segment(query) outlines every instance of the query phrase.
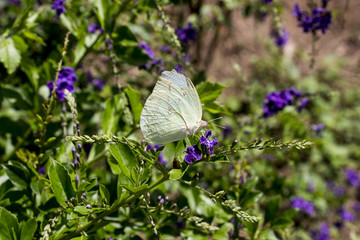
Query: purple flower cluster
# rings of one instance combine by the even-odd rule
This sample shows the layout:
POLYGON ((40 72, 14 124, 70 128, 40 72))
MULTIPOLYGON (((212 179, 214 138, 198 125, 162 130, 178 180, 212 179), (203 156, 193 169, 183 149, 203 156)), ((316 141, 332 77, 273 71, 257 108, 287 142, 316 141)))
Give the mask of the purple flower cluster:
POLYGON ((187 147, 187 148, 184 152, 188 153, 187 154, 185 157, 185 161, 190 164, 195 162, 196 160, 200 160, 202 157, 202 153, 196 143, 195 145, 187 147))
POLYGON ((46 173, 46 169, 44 165, 43 167, 41 167, 38 171, 40 176, 41 175, 45 175, 46 173))
MULTIPOLYGON (((56 92, 56 98, 61 101, 65 101, 65 95, 64 91, 66 88, 69 92, 73 93, 75 90, 74 84, 78 79, 78 77, 77 77, 74 69, 68 66, 67 66, 63 68, 62 68, 60 72, 59 71, 58 79, 56 83, 55 94, 56 92)), ((50 97, 53 91, 54 85, 54 81, 48 81, 47 85, 50 91, 50 97)))
POLYGON ((263 2, 267 4, 271 4, 272 2, 272 0, 262 0, 263 2))
POLYGON ((213 131, 209 130, 205 132, 205 136, 202 135, 200 138, 200 142, 203 150, 205 150, 206 154, 209 156, 213 155, 213 147, 218 144, 218 139, 216 138, 213 140, 208 139, 211 137, 213 131))
POLYGON ((312 216, 313 215, 315 214, 313 203, 309 202, 311 201, 306 201, 306 200, 300 197, 295 197, 295 198, 291 200, 291 204, 292 208, 297 209, 299 209, 304 212, 312 216))
POLYGON ((351 185, 355 187, 358 187, 360 182, 359 181, 359 175, 357 171, 353 169, 347 169, 346 168, 345 173, 346 178, 351 185))
POLYGON ((101 91, 105 85, 105 81, 104 83, 103 79, 99 78, 94 78, 92 74, 90 73, 92 72, 87 72, 86 76, 87 76, 88 81, 94 86, 97 91, 101 91))
POLYGON ((329 240, 331 239, 330 236, 329 228, 327 224, 326 223, 322 223, 320 226, 320 227, 318 231, 314 231, 312 234, 312 239, 317 240, 329 240))
POLYGON ((276 45, 281 48, 284 47, 287 42, 288 42, 289 36, 288 32, 283 28, 280 29, 282 30, 274 29, 271 33, 271 37, 273 38, 276 45))
POLYGON ((312 11, 311 13, 304 11, 300 8, 298 3, 297 2, 294 6, 293 15, 296 17, 299 24, 298 26, 302 27, 304 32, 306 33, 310 32, 314 33, 319 30, 324 34, 329 27, 332 22, 332 19, 331 12, 326 10, 327 4, 329 0, 322 0, 322 7, 315 7, 312 11))
POLYGON ((191 23, 188 23, 186 27, 182 28, 183 27, 180 27, 176 29, 176 33, 178 37, 183 44, 186 44, 191 41, 194 41, 196 36, 196 31, 193 27, 191 23))
POLYGON ((351 221, 355 220, 355 217, 353 213, 349 211, 346 210, 345 207, 341 207, 339 210, 339 214, 342 220, 345 221, 351 221))
POLYGON ((91 33, 92 34, 98 31, 101 33, 103 30, 104 29, 100 26, 95 25, 97 24, 90 24, 88 27, 88 33, 91 33))
POLYGON ((151 58, 151 61, 147 63, 146 64, 139 67, 139 69, 143 69, 146 70, 156 65, 158 65, 163 64, 163 60, 155 58, 155 54, 154 52, 148 44, 144 41, 142 41, 139 46, 139 48, 143 49, 147 55, 151 58))
MULTIPOLYGON (((159 144, 155 144, 157 145, 148 145, 146 149, 146 151, 155 150, 155 152, 162 146, 159 144)), ((163 152, 162 151, 159 155, 158 162, 161 164, 165 164, 166 167, 167 165, 167 163, 163 156, 163 152)))
POLYGON ((195 162, 196 160, 200 160, 202 157, 202 151, 206 153, 205 154, 209 156, 213 155, 214 150, 213 149, 214 146, 218 144, 218 139, 216 138, 213 140, 208 139, 210 138, 212 134, 212 130, 209 130, 205 132, 204 137, 203 134, 200 138, 200 142, 202 150, 201 151, 197 144, 187 147, 187 148, 184 152, 188 153, 185 157, 185 161, 190 164, 195 162))
POLYGON ((21 1, 19 0, 9 0, 9 3, 13 5, 20 6, 21 5, 21 1))
POLYGON ((299 104, 296 111, 300 112, 305 108, 308 101, 308 99, 307 98, 303 98, 302 97, 303 95, 301 91, 298 91, 293 88, 288 88, 290 89, 286 89, 279 92, 275 92, 269 93, 263 103, 263 114, 264 118, 267 118, 277 113, 288 105, 292 105, 294 104, 296 99, 302 98, 299 104))
POLYGON ((334 182, 329 181, 328 183, 327 181, 327 186, 336 196, 341 197, 344 195, 345 191, 345 187, 341 186, 335 186, 334 182))
POLYGON ((57 15, 57 17, 61 17, 59 16, 66 11, 65 7, 64 6, 66 0, 54 0, 52 5, 51 6, 52 9, 54 9, 57 15))
POLYGON ((320 124, 315 124, 311 125, 311 130, 315 132, 317 136, 319 136, 324 128, 326 126, 322 123, 318 123, 320 124))

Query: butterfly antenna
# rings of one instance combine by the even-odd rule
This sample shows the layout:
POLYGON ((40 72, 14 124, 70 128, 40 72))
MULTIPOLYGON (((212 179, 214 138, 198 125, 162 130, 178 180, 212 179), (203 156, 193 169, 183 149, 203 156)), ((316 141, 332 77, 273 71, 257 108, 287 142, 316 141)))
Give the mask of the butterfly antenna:
POLYGON ((221 119, 223 117, 220 117, 213 119, 207 122, 209 123, 214 121, 217 120, 221 119))
POLYGON ((214 125, 220 128, 225 129, 225 127, 214 123, 211 124, 214 125))

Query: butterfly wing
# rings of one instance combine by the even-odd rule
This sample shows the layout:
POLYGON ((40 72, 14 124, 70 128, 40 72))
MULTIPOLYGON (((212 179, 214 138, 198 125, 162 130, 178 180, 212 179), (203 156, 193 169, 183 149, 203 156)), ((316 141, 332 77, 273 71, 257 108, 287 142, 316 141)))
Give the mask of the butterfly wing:
POLYGON ((174 69, 171 72, 167 71, 163 72, 155 86, 153 92, 146 101, 145 105, 142 112, 140 122, 140 127, 144 137, 149 143, 163 144, 185 138, 187 135, 189 127, 194 125, 201 120, 202 113, 200 100, 194 86, 191 81, 182 74, 177 73, 174 69))

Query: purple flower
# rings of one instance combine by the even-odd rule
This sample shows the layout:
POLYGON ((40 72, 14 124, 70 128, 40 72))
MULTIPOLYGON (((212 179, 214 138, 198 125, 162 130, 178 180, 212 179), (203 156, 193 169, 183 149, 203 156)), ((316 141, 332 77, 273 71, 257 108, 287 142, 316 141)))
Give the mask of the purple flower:
POLYGON ((178 37, 183 44, 186 44, 191 41, 194 41, 196 36, 196 30, 193 28, 191 23, 188 23, 186 27, 182 28, 182 27, 177 28, 176 33, 178 37))
POLYGON ((78 80, 78 76, 77 78, 74 68, 67 66, 65 67, 63 67, 59 73, 59 77, 57 78, 61 79, 65 79, 70 82, 74 83, 78 80))
POLYGON ((201 153, 201 151, 197 145, 195 143, 195 145, 187 147, 187 148, 184 152, 188 153, 187 154, 185 157, 185 161, 190 164, 195 162, 195 160, 200 160, 202 158, 201 153))
MULTIPOLYGON (((56 83, 56 87, 55 91, 56 97, 58 100, 63 101, 65 100, 65 95, 64 90, 66 89, 71 93, 75 91, 74 83, 78 80, 74 69, 70 67, 66 66, 68 67, 65 67, 59 72, 58 79, 56 83)), ((49 97, 50 97, 53 91, 54 85, 54 81, 48 81, 47 85, 50 91, 50 93, 49 97)))
POLYGON ((300 113, 306 106, 309 101, 309 100, 308 98, 304 98, 302 99, 301 100, 299 106, 297 108, 297 112, 298 112, 300 113))
POLYGON ((101 79, 92 79, 91 82, 98 90, 102 90, 105 85, 105 82, 101 79))
POLYGON ((95 32, 97 28, 98 27, 94 24, 90 24, 88 27, 88 33, 95 33, 95 32))
POLYGON ((272 38, 273 38, 276 45, 281 48, 285 46, 285 45, 288 41, 289 37, 289 35, 284 28, 281 28, 281 30, 273 30, 271 34, 272 38))
POLYGON ((140 48, 145 50, 146 54, 152 59, 154 59, 154 52, 149 45, 146 45, 148 44, 144 41, 142 41, 139 46, 140 48))
POLYGON ((309 202, 311 201, 306 201, 306 200, 300 197, 295 197, 292 201, 291 199, 291 204, 292 208, 299 209, 308 214, 312 216, 313 215, 315 214, 313 203, 309 202))
POLYGON ((316 7, 312 9, 311 13, 301 10, 298 3, 297 2, 294 6, 293 15, 297 18, 298 24, 298 26, 302 27, 304 32, 306 33, 310 32, 314 32, 314 34, 317 30, 321 30, 322 33, 325 34, 326 30, 329 29, 330 24, 332 23, 332 19, 331 12, 326 10, 327 4, 329 0, 323 0, 322 3, 322 7, 316 7))
POLYGON ((46 171, 46 169, 44 165, 43 167, 41 167, 38 171, 40 176, 41 175, 45 175, 46 171))
POLYGON ((357 171, 353 169, 347 169, 346 171, 345 169, 345 174, 346 178, 351 185, 355 187, 358 187, 359 185, 359 175, 357 171))
POLYGON ((147 55, 151 58, 151 61, 145 64, 146 65, 139 66, 139 69, 143 69, 146 70, 154 66, 163 64, 163 60, 155 58, 155 54, 153 50, 151 48, 146 42, 142 41, 139 46, 139 48, 143 49, 147 55))
POLYGON ((88 33, 91 33, 92 34, 96 32, 97 31, 99 31, 101 33, 103 31, 102 27, 98 26, 95 24, 90 24, 88 27, 88 33))
POLYGON ((66 11, 65 7, 64 6, 66 0, 54 0, 52 5, 51 6, 52 9, 54 9, 57 15, 57 17, 61 17, 59 16, 66 11))
POLYGON ((345 221, 353 221, 355 218, 354 214, 351 212, 346 210, 345 207, 341 207, 339 210, 339 214, 342 220, 345 221))
POLYGON ((233 133, 231 127, 229 125, 225 125, 223 130, 222 134, 224 138, 227 137, 232 137, 233 135, 233 133))
POLYGON ((184 54, 182 57, 182 59, 183 59, 185 63, 190 63, 190 58, 188 54, 184 54))
POLYGON ((320 124, 312 124, 311 126, 311 130, 315 132, 317 136, 319 136, 324 128, 326 126, 322 123, 318 123, 320 124))
POLYGON ((264 118, 267 118, 277 113, 288 105, 293 105, 296 99, 302 97, 302 92, 297 90, 293 88, 288 88, 290 89, 286 89, 279 92, 274 92, 267 94, 266 98, 263 102, 263 114, 264 118))
POLYGON ((353 205, 353 209, 358 212, 360 212, 360 202, 355 202, 353 205))
POLYGON ((341 186, 338 186, 333 188, 333 192, 335 195, 340 197, 344 195, 345 189, 345 188, 341 186))
POLYGON ((211 137, 212 133, 212 130, 209 130, 205 132, 205 136, 202 135, 200 138, 200 142, 202 146, 205 150, 208 155, 213 155, 213 146, 217 145, 218 141, 218 140, 216 137, 214 140, 210 140, 209 137, 211 137))
POLYGON ((174 68, 178 73, 182 73, 182 71, 181 71, 183 67, 181 64, 177 64, 174 68))
MULTIPOLYGON (((157 151, 161 146, 160 144, 155 144, 157 145, 148 145, 146 149, 146 151, 155 150, 156 153, 157 151)), ((163 156, 163 152, 162 152, 159 154, 158 161, 160 164, 165 164, 166 167, 167 165, 167 161, 165 160, 163 156)))
POLYGON ((79 177, 76 173, 74 180, 76 185, 79 183, 79 177))
POLYGON ((272 2, 272 0, 262 0, 263 2, 267 4, 271 4, 272 2))
POLYGON ((330 234, 328 225, 326 223, 322 223, 320 226, 320 229, 317 231, 313 232, 312 237, 315 240, 330 240, 330 234))
POLYGON ((106 40, 105 38, 105 44, 108 50, 111 50, 113 47, 113 40, 111 38, 107 38, 106 40))
POLYGON ((19 0, 9 0, 9 3, 13 5, 20 6, 21 5, 21 1, 19 0))
POLYGON ((88 203, 86 206, 87 209, 90 209, 91 207, 88 203))
POLYGON ((171 49, 168 45, 164 45, 159 49, 163 52, 170 52, 171 50, 171 49))

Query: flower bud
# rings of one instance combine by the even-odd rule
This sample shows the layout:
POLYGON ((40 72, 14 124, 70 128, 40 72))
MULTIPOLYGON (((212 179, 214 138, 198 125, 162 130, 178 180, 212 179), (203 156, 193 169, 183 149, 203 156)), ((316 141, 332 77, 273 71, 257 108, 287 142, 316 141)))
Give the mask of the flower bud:
POLYGON ((238 140, 235 139, 232 143, 231 148, 233 148, 237 145, 238 141, 238 140))

